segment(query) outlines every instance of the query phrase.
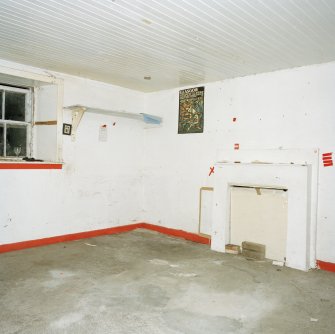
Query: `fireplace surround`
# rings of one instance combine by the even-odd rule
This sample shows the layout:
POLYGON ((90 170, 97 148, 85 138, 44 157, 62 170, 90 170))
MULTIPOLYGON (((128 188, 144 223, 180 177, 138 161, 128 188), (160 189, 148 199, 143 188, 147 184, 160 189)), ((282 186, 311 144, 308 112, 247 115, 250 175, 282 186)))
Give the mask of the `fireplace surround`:
MULTIPOLYGON (((238 156, 242 161, 234 162, 224 161, 216 163, 215 168, 212 233, 212 250, 221 252, 225 252, 225 245, 230 243, 230 192, 232 186, 248 186, 252 187, 286 189, 288 196, 288 213, 286 247, 286 266, 297 269, 306 270, 315 267, 316 258, 315 251, 316 218, 317 198, 317 172, 318 150, 306 151, 299 150, 297 155, 292 154, 292 150, 285 156, 283 150, 265 151, 258 151, 257 157, 263 157, 263 161, 258 160, 251 162, 249 157, 253 156, 250 151, 246 152, 238 152, 238 156), (292 155, 296 157, 296 162, 281 163, 277 161, 291 160, 292 155), (277 162, 267 162, 273 160, 277 162)), ((230 152, 224 156, 235 155, 235 159, 237 154, 230 152)))

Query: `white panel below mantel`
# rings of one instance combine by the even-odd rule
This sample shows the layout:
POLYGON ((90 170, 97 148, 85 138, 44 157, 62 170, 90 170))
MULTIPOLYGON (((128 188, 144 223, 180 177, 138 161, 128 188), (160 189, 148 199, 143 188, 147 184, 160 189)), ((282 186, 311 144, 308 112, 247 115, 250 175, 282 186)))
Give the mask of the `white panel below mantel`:
POLYGON ((285 262, 286 252, 287 226, 287 191, 282 189, 245 187, 231 187, 230 230, 230 243, 241 246, 244 241, 248 241, 265 245, 265 257, 268 259, 285 262))
POLYGON ((310 234, 311 216, 311 165, 287 164, 267 164, 245 163, 217 163, 216 166, 214 191, 213 212, 212 249, 221 252, 225 252, 225 245, 230 243, 230 190, 232 185, 241 185, 261 187, 270 187, 288 189, 288 211, 287 234, 286 259, 286 266, 302 270, 307 270, 311 268, 311 259, 315 259, 315 253, 310 253, 312 239, 310 234))

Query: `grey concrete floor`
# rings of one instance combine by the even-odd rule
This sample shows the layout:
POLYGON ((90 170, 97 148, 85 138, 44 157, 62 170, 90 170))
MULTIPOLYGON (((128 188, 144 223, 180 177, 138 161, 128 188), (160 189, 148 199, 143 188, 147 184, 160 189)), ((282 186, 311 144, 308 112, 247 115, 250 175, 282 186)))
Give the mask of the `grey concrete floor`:
POLYGON ((169 237, 144 230, 137 230, 133 232, 70 242, 0 254, 0 333, 81 333, 150 333, 175 334, 188 333, 192 334, 241 333, 335 333, 335 274, 320 271, 302 272, 292 269, 276 267, 267 262, 248 261, 242 257, 212 252, 208 246, 169 237))

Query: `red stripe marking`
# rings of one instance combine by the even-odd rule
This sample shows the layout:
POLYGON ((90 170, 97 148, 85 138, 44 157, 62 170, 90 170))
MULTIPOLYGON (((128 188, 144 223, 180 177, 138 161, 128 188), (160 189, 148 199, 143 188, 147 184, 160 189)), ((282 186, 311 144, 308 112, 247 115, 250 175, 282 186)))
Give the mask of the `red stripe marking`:
POLYGON ((329 161, 331 162, 326 162, 324 163, 324 167, 331 166, 333 166, 333 161, 329 161))
POLYGON ((56 163, 31 163, 0 163, 0 169, 62 169, 62 164, 56 163))
POLYGON ((319 260, 317 260, 317 267, 322 270, 330 271, 331 272, 335 272, 335 263, 326 262, 319 260))
POLYGON ((57 243, 70 241, 89 238, 105 235, 117 234, 134 230, 138 228, 142 228, 151 230, 159 232, 165 234, 181 238, 195 242, 205 244, 210 244, 210 239, 193 233, 183 231, 154 225, 141 222, 139 223, 133 224, 109 228, 97 230, 83 232, 64 235, 33 240, 24 241, 15 243, 7 244, 0 245, 0 253, 2 253, 29 248, 48 245, 57 243))
POLYGON ((324 157, 323 162, 327 162, 332 161, 332 158, 325 158, 324 157))
POLYGON ((332 152, 328 153, 325 153, 321 155, 324 157, 331 157, 332 156, 332 152))

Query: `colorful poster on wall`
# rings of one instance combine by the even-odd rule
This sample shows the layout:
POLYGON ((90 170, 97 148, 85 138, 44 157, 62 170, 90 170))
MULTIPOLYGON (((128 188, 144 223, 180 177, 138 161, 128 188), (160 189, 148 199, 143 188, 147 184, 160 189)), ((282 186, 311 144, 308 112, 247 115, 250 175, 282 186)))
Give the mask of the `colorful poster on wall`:
POLYGON ((178 134, 197 133, 203 133, 204 123, 204 87, 197 87, 179 91, 179 115, 178 130, 178 134))

